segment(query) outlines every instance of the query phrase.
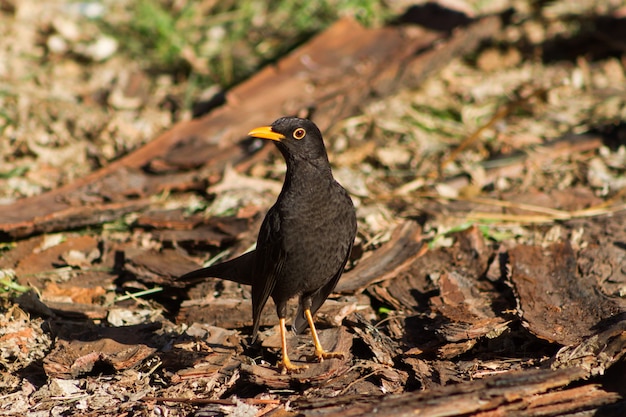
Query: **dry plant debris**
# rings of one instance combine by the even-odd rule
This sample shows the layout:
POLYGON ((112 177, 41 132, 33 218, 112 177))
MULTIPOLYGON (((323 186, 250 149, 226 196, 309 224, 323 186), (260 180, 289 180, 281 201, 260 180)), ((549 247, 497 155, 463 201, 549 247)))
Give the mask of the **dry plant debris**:
MULTIPOLYGON (((262 30, 290 8, 225 9, 213 2, 138 2, 155 13, 168 9, 165 22, 198 43, 175 52, 155 49, 175 70, 160 72, 135 56, 107 28, 132 19, 128 2, 0 1, 0 402, 0 415, 401 415, 417 413, 456 415, 621 415, 625 414, 626 203, 626 81, 626 9, 621 1, 516 2, 508 12, 500 2, 400 2, 388 7, 376 1, 361 9, 343 2, 332 13, 355 15, 375 26, 366 30, 349 18, 339 21, 289 54, 280 53, 275 64, 251 74, 287 32, 262 30), (358 209, 359 235, 349 268, 333 296, 319 312, 323 345, 350 353, 346 358, 324 361, 298 376, 282 376, 273 369, 280 348, 269 305, 259 346, 246 343, 251 320, 249 287, 213 279, 184 289, 173 278, 204 263, 218 262, 250 249, 264 213, 275 197, 285 168, 272 150, 240 137, 247 124, 266 123, 285 113, 309 114, 323 127, 337 178, 351 191, 358 209), (256 15, 245 42, 233 43, 224 33, 238 15, 256 15), (216 13, 207 32, 194 33, 201 16, 216 13), (234 62, 252 78, 235 86, 234 62), (276 94, 258 96, 269 79, 276 94), (306 92, 313 100, 294 100, 294 89, 306 92), (215 72, 216 50, 228 65, 215 72), (220 108, 220 89, 229 86, 220 108)), ((312 353, 307 335, 289 339, 296 358, 312 353)))

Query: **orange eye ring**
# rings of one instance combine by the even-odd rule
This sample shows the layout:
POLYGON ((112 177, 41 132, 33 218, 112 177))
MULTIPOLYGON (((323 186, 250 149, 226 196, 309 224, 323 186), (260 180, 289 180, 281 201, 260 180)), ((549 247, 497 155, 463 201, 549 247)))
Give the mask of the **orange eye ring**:
POLYGON ((293 132, 293 136, 296 140, 300 140, 305 137, 306 133, 306 130, 302 128, 298 128, 293 132))

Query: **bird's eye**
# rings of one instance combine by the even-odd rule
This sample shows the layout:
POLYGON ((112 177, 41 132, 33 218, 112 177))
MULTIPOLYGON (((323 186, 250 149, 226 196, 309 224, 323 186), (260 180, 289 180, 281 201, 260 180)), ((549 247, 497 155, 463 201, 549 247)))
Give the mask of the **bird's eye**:
POLYGON ((298 140, 303 139, 306 134, 306 130, 302 128, 297 128, 293 133, 293 137, 298 140))

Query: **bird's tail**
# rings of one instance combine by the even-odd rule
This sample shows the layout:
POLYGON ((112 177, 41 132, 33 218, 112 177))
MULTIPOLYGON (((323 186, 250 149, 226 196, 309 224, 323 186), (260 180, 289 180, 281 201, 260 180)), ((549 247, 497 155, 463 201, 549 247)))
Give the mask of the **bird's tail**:
POLYGON ((252 285, 255 260, 255 249, 231 260, 190 272, 179 277, 175 280, 190 283, 199 282, 206 278, 214 277, 231 281, 245 285, 252 285))

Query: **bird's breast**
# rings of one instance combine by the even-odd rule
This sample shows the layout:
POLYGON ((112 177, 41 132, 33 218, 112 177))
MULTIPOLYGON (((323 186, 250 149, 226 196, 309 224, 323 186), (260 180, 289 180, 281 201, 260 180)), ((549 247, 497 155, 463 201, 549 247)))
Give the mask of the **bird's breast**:
POLYGON ((349 196, 335 181, 324 184, 313 184, 306 192, 302 188, 291 191, 287 190, 279 208, 282 224, 282 243, 287 255, 280 280, 284 283, 281 287, 293 294, 314 291, 333 278, 342 266, 354 238, 356 222, 353 204, 349 196))

